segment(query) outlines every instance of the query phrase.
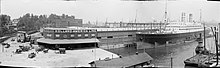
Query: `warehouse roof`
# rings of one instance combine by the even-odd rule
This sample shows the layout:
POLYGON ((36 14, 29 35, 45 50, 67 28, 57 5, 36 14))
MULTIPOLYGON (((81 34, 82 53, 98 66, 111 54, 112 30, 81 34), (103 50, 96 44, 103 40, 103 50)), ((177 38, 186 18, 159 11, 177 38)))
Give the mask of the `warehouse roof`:
POLYGON ((94 43, 99 42, 99 40, 95 38, 89 39, 53 39, 39 38, 41 39, 37 39, 37 42, 45 43, 50 44, 72 44, 85 43, 94 43))
POLYGON ((129 57, 115 58, 107 60, 100 60, 92 62, 89 64, 94 64, 98 67, 112 66, 121 67, 130 67, 131 66, 140 64, 148 61, 153 60, 153 58, 146 53, 141 53, 137 55, 127 56, 129 57))

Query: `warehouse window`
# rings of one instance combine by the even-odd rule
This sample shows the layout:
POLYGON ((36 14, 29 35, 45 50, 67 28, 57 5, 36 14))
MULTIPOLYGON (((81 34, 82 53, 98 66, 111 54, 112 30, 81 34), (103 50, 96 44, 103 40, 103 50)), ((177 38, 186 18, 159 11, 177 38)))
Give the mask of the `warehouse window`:
POLYGON ((132 37, 132 35, 128 35, 128 37, 132 37))
POLYGON ((95 34, 90 34, 93 36, 95 36, 95 34))
POLYGON ((54 36, 59 37, 61 36, 57 34, 57 35, 54 36))
POLYGON ((113 38, 113 36, 109 36, 106 38, 113 38))
POLYGON ((74 37, 74 34, 72 34, 71 37, 74 37))
POLYGON ((89 34, 85 34, 86 38, 88 35, 89 34))
POLYGON ((81 37, 81 34, 78 34, 78 37, 81 37))
POLYGON ((51 37, 52 35, 51 34, 47 34, 47 36, 51 37))
POLYGON ((97 37, 97 39, 101 39, 101 37, 97 37))

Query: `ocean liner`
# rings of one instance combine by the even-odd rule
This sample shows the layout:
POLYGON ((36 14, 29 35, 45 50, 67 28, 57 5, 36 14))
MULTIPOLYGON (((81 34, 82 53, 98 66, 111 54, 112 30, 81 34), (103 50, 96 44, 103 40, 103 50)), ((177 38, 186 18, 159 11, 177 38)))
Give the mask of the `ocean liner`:
POLYGON ((207 27, 203 24, 205 23, 196 22, 192 20, 192 14, 189 14, 189 18, 187 22, 185 19, 185 13, 182 13, 182 17, 181 21, 177 21, 167 22, 166 24, 162 25, 161 26, 160 30, 159 30, 155 32, 147 33, 141 32, 137 32, 137 36, 138 35, 142 36, 142 38, 138 38, 143 42, 145 42, 153 44, 159 44, 174 43, 187 41, 195 39, 199 37, 201 36, 199 35, 204 35, 204 34, 204 30, 206 34, 205 35, 209 35, 207 34, 211 31, 207 28, 204 27, 207 27))

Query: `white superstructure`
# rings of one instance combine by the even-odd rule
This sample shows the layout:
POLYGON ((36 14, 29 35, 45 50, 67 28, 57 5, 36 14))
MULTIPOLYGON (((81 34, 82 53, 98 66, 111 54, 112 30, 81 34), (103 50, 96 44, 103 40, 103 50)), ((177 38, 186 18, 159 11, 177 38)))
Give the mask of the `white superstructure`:
POLYGON ((204 29, 204 27, 202 23, 187 22, 169 22, 168 25, 167 24, 165 30, 162 31, 162 33, 185 33, 192 32, 203 31, 204 29))

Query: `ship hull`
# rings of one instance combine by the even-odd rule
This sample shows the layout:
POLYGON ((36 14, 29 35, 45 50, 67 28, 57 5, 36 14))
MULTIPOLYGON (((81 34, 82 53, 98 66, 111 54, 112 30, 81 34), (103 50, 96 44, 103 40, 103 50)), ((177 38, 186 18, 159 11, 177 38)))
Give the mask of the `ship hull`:
MULTIPOLYGON (((155 44, 161 45, 169 43, 175 43, 187 41, 193 40, 200 37, 200 33, 203 37, 204 31, 196 31, 196 32, 181 33, 169 34, 137 34, 138 41, 139 41, 143 42, 152 44, 156 45, 155 44)), ((205 31, 206 33, 206 37, 210 31, 208 30, 205 31)))

